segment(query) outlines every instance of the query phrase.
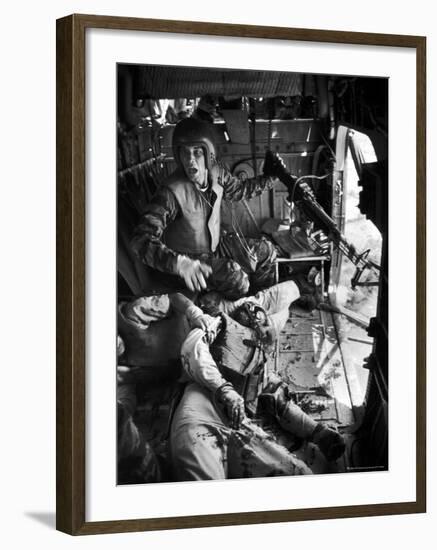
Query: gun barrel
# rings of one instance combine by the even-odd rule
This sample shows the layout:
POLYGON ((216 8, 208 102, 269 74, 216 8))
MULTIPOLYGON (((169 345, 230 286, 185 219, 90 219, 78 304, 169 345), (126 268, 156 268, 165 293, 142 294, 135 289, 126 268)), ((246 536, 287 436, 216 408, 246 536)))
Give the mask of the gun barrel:
POLYGON ((318 202, 312 193, 299 184, 290 174, 284 174, 279 178, 287 188, 289 193, 289 199, 301 203, 308 214, 319 227, 327 233, 327 235, 333 242, 350 260, 355 265, 361 269, 372 268, 379 269, 378 265, 367 259, 369 251, 359 254, 356 250, 355 246, 350 243, 340 230, 332 218, 328 215, 324 209, 318 202))

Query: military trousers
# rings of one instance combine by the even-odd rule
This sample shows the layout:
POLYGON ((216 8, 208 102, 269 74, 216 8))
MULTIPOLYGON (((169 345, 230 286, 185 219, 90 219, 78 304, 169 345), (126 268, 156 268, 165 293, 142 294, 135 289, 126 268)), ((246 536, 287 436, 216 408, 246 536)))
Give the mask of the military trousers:
POLYGON ((246 419, 240 430, 232 429, 222 410, 208 390, 193 382, 187 386, 172 423, 170 438, 170 452, 173 470, 173 476, 176 481, 211 480, 312 474, 311 469, 300 459, 279 444, 256 423, 246 419))

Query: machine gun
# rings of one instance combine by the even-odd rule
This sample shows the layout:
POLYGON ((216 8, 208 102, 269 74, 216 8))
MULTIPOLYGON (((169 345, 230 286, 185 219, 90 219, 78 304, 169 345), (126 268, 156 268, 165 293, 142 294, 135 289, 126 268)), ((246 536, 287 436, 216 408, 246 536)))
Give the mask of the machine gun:
POLYGON ((288 199, 290 203, 294 201, 321 230, 325 232, 329 240, 356 266, 356 270, 350 284, 354 290, 358 286, 377 286, 379 281, 370 281, 360 282, 361 276, 366 269, 372 269, 380 272, 380 266, 368 259, 370 249, 360 253, 356 249, 354 245, 349 242, 339 229, 333 220, 318 202, 309 186, 301 183, 305 179, 311 178, 313 176, 302 176, 298 178, 294 177, 286 171, 285 166, 283 170, 279 170, 276 175, 287 188, 289 194, 288 199))

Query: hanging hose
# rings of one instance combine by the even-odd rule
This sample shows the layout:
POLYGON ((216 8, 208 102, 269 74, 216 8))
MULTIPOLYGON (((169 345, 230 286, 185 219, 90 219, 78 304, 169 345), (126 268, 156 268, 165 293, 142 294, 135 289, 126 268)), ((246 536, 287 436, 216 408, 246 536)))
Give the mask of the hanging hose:
POLYGON ((252 159, 254 173, 254 177, 257 177, 256 149, 256 110, 254 106, 254 100, 252 97, 249 101, 251 110, 250 115, 251 125, 250 130, 251 128, 250 140, 252 159))

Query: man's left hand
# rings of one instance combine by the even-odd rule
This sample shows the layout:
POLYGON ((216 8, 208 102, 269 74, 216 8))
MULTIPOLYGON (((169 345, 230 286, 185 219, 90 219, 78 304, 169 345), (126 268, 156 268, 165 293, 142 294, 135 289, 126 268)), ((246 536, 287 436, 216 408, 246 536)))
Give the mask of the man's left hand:
POLYGON ((198 328, 205 332, 207 340, 211 343, 214 339, 218 324, 218 319, 209 315, 204 313, 200 308, 193 304, 187 308, 185 313, 191 329, 198 328))
POLYGON ((216 335, 219 322, 218 318, 206 314, 202 314, 201 316, 195 318, 191 323, 192 328, 198 328, 204 331, 206 340, 210 345, 215 340, 216 335))
POLYGON ((239 429, 246 416, 245 411, 245 405, 243 397, 230 385, 226 385, 219 388, 217 397, 218 397, 219 402, 223 404, 227 416, 233 429, 239 429))

